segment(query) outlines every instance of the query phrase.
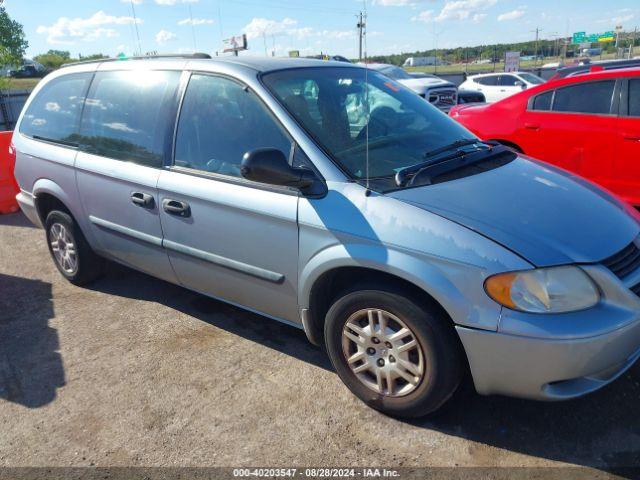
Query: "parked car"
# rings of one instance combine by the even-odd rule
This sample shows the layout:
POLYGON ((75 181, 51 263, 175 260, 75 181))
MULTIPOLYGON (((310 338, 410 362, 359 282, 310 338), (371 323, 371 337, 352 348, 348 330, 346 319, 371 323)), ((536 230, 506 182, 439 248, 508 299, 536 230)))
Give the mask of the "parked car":
POLYGON ((453 106, 457 104, 457 88, 453 83, 443 80, 438 77, 432 75, 416 76, 410 74, 401 68, 390 64, 373 63, 366 66, 369 68, 378 71, 402 84, 409 88, 441 110, 447 112, 453 106))
POLYGON ((494 73, 473 75, 468 77, 459 87, 459 90, 475 90, 483 93, 489 103, 496 102, 520 92, 525 89, 544 83, 543 79, 529 72, 512 72, 510 73, 494 73))
POLYGON ((577 65, 569 66, 560 69, 548 80, 556 80, 562 78, 589 73, 592 71, 609 70, 632 68, 640 67, 640 58, 636 58, 632 59, 603 61, 601 62, 581 62, 577 65))
POLYGON ((552 81, 492 105, 483 106, 457 107, 450 115, 481 138, 496 140, 528 155, 562 167, 602 185, 633 205, 640 206, 640 171, 637 160, 640 156, 640 69, 609 70, 552 81))
POLYGON ((51 71, 38 64, 27 64, 15 69, 10 69, 6 72, 8 77, 17 78, 41 78, 51 71))
POLYGON ((457 104, 481 103, 485 103, 486 99, 485 95, 481 92, 472 90, 458 90, 458 99, 457 104))
POLYGON ((25 106, 13 136, 20 207, 30 220, 45 229, 46 243, 59 272, 78 286, 99 278, 106 258, 299 328, 303 328, 311 342, 324 345, 340 378, 367 405, 396 416, 420 416, 438 409, 453 393, 468 370, 478 392, 548 400, 573 398, 598 389, 624 373, 640 354, 640 215, 599 188, 562 171, 481 140, 388 76, 353 65, 313 60, 236 57, 213 59, 186 57, 172 59, 101 61, 60 68, 38 85, 25 106))

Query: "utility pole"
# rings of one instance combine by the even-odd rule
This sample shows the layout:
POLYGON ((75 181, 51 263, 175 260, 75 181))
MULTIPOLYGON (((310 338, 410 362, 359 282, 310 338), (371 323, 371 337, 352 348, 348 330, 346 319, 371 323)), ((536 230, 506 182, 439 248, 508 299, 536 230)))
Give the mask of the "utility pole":
POLYGON ((631 59, 633 55, 633 51, 635 46, 636 37, 638 28, 637 25, 634 29, 634 31, 631 43, 630 42, 629 50, 628 59, 631 59))
POLYGON ((539 35, 540 31, 543 31, 540 28, 536 27, 535 32, 536 35, 535 40, 535 54, 534 52, 535 64, 534 64, 537 68, 538 62, 538 51, 539 39, 539 35))
POLYGON ((359 16, 359 20, 357 24, 359 40, 359 61, 361 62, 363 59, 363 42, 364 34, 366 26, 366 15, 360 10, 359 16))

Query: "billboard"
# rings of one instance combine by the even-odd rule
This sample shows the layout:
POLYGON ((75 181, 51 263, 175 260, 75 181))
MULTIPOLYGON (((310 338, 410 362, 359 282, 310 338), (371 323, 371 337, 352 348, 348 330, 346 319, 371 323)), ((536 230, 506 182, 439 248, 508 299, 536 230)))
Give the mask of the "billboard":
POLYGON ((247 50, 247 39, 245 34, 241 35, 234 36, 223 40, 223 52, 236 52, 242 50, 247 50))
POLYGON ((520 62, 521 52, 517 51, 506 51, 505 54, 505 63, 504 72, 514 72, 519 70, 520 66, 520 62))

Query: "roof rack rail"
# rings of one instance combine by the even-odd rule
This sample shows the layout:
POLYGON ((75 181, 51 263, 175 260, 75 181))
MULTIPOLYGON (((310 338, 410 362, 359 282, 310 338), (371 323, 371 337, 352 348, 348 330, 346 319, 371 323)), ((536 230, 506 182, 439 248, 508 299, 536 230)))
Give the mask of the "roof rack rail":
POLYGON ((70 66, 87 64, 119 61, 132 60, 155 59, 173 58, 196 59, 212 59, 211 55, 205 53, 197 52, 190 54, 160 54, 137 56, 127 57, 122 59, 120 58, 106 58, 89 60, 65 63, 60 67, 66 67, 70 66))

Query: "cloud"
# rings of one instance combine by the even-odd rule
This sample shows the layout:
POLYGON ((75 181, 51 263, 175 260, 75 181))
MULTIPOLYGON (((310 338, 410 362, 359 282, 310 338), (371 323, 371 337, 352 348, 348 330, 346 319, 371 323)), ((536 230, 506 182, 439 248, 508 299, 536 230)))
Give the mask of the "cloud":
POLYGON ((636 16, 630 8, 626 8, 616 11, 617 15, 615 17, 602 19, 597 22, 603 24, 620 25, 626 22, 633 20, 636 16))
POLYGON ((200 18, 185 18, 187 19, 180 20, 177 24, 181 26, 188 25, 193 25, 195 26, 209 24, 213 24, 214 20, 210 19, 200 18))
POLYGON ((280 21, 272 20, 264 18, 259 18, 255 17, 243 28, 243 32, 247 35, 247 39, 254 39, 266 35, 291 34, 293 27, 297 24, 296 20, 287 17, 280 21))
POLYGON ((434 22, 440 22, 450 20, 466 20, 470 19, 475 22, 481 21, 487 15, 481 12, 495 5, 498 0, 447 0, 439 13, 436 16, 433 10, 428 10, 421 12, 416 16, 412 17, 412 21, 418 21, 427 23, 434 22))
POLYGON ((155 0, 155 3, 159 5, 172 6, 181 3, 196 3, 200 0, 155 0))
POLYGON ((162 45, 168 42, 177 38, 176 34, 170 31, 163 29, 156 34, 155 38, 157 43, 162 45))
POLYGON ((524 16, 525 12, 525 11, 521 9, 517 9, 512 11, 511 11, 498 15, 497 20, 500 21, 510 21, 518 19, 524 16))
POLYGON ((54 24, 47 26, 42 25, 37 27, 36 33, 47 35, 47 42, 51 44, 65 44, 70 45, 74 44, 78 41, 93 41, 99 38, 104 37, 111 38, 119 35, 117 31, 110 26, 128 25, 136 23, 142 23, 141 19, 134 20, 134 17, 124 16, 114 16, 106 14, 104 11, 99 11, 88 18, 75 17, 77 18, 60 17, 54 24))
POLYGON ((143 3, 143 0, 120 0, 122 4, 123 3, 127 3, 128 4, 132 3, 135 5, 139 5, 143 3))

